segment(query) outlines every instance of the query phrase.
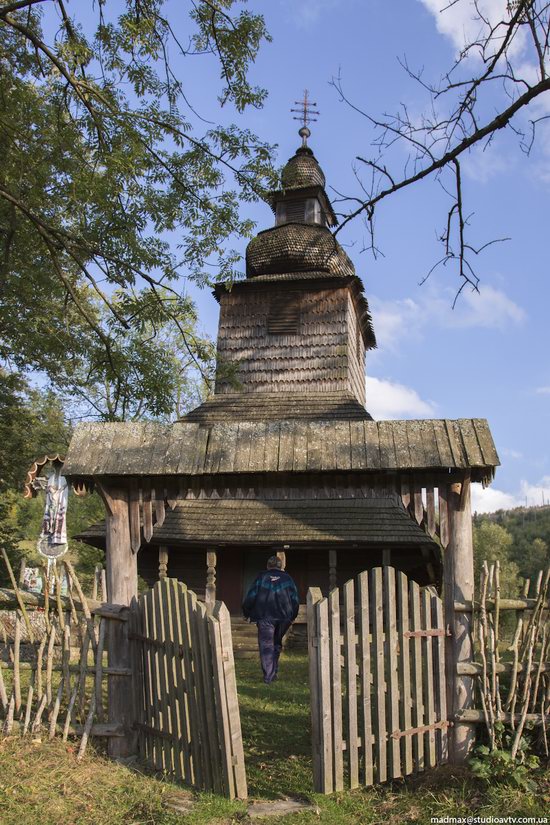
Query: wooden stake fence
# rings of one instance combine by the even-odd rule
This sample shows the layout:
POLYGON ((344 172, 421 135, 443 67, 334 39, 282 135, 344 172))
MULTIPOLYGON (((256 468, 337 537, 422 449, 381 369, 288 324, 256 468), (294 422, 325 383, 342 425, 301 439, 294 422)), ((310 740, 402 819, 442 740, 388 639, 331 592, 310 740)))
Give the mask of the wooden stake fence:
POLYGON ((43 573, 44 594, 23 591, 14 575, 6 551, 1 549, 13 590, 0 589, 0 735, 31 734, 35 739, 74 736, 80 737, 78 759, 83 757, 90 736, 110 737, 124 735, 121 726, 116 723, 104 721, 104 698, 107 678, 113 676, 130 678, 132 672, 104 666, 104 642, 108 622, 128 621, 128 607, 101 604, 94 600, 87 600, 72 565, 68 562, 64 563, 68 584, 67 596, 61 596, 60 578, 56 572, 52 595, 45 569, 43 573))
POLYGON ((543 751, 549 756, 548 729, 550 722, 550 569, 540 572, 535 582, 525 581, 522 598, 501 598, 499 561, 490 564, 485 561, 482 566, 479 588, 479 598, 472 603, 455 603, 455 611, 470 612, 474 617, 475 661, 457 666, 457 672, 475 677, 478 709, 467 710, 456 716, 463 723, 486 726, 491 749, 502 746, 502 724, 508 726, 512 734, 511 753, 517 755, 527 723, 540 727, 540 738, 543 751), (516 615, 516 622, 509 644, 504 643, 502 629, 502 615, 513 611, 516 615))
POLYGON ((448 755, 446 688, 444 651, 445 632, 441 599, 429 590, 421 591, 418 585, 390 566, 361 573, 355 583, 352 579, 344 585, 342 599, 337 588, 324 599, 318 589, 310 588, 307 599, 314 776, 315 789, 323 793, 381 782, 445 762, 448 755))

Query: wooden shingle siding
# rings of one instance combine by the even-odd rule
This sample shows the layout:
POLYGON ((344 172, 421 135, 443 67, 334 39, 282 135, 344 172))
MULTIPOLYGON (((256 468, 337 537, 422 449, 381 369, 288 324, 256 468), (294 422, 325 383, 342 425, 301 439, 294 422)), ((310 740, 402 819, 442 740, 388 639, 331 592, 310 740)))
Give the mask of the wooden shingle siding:
MULTIPOLYGON (((232 394, 240 390, 273 392, 274 386, 285 391, 305 392, 329 386, 331 391, 353 392, 349 377, 347 310, 348 288, 303 290, 285 286, 242 290, 236 289, 222 296, 218 340, 218 361, 220 366, 216 382, 216 394, 232 394), (227 367, 232 375, 227 375, 227 367)), ((364 403, 364 394, 357 397, 364 403)))
POLYGON ((80 424, 76 428, 65 463, 65 474, 70 477, 175 475, 188 476, 218 473, 283 472, 300 466, 303 472, 336 471, 425 470, 471 469, 473 480, 489 480, 499 461, 486 421, 478 419, 463 419, 456 421, 406 421, 358 422, 327 420, 307 423, 307 429, 299 419, 284 421, 248 421, 213 424, 209 426, 186 422, 171 424, 80 424))

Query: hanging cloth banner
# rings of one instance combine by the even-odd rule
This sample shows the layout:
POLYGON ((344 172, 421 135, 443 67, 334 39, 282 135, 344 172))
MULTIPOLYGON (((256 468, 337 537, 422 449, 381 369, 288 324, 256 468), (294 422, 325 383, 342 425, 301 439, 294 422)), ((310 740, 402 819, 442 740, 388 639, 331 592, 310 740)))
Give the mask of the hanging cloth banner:
POLYGON ((51 474, 46 485, 46 501, 40 537, 38 541, 38 549, 41 554, 49 558, 57 558, 63 555, 68 549, 67 540, 66 519, 68 499, 68 485, 66 480, 58 471, 51 474))

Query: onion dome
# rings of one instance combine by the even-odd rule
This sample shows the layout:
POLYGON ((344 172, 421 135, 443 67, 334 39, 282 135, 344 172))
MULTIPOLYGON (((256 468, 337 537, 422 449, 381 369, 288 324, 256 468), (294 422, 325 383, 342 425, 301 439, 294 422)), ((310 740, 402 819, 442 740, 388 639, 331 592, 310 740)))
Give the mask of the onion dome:
POLYGON ((326 181, 324 174, 310 147, 304 144, 296 152, 288 161, 282 170, 281 179, 282 189, 271 193, 269 202, 276 216, 276 225, 297 222, 324 226, 333 226, 337 225, 337 220, 324 188, 326 181))
POLYGON ((281 179, 284 192, 285 191, 298 188, 319 186, 324 188, 326 183, 325 176, 320 166, 311 149, 307 146, 302 146, 297 151, 295 155, 289 159, 282 172, 281 179))
POLYGON ((355 275, 353 264, 347 255, 326 226, 298 223, 287 223, 261 232, 248 243, 246 254, 246 272, 248 279, 271 274, 296 273, 313 273, 317 276, 347 277, 355 275))

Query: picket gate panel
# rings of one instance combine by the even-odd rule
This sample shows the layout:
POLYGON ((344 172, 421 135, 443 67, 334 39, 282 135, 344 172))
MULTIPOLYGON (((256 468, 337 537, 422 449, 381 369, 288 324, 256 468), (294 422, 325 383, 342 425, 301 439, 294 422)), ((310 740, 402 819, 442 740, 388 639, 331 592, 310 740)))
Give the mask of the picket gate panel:
POLYGON ((184 584, 174 579, 164 578, 140 597, 134 616, 131 637, 135 649, 134 658, 139 664, 140 679, 136 681, 136 706, 139 710, 136 726, 139 732, 140 754, 149 765, 185 785, 235 798, 247 798, 247 787, 229 613, 223 603, 216 602, 211 613, 184 584))
POLYGON ((448 757, 445 669, 445 634, 442 600, 429 588, 424 589, 390 565, 359 574, 357 581, 349 580, 341 590, 335 589, 325 598, 317 588, 310 588, 307 602, 309 665, 311 701, 314 790, 325 793, 382 782, 444 763, 448 757))

